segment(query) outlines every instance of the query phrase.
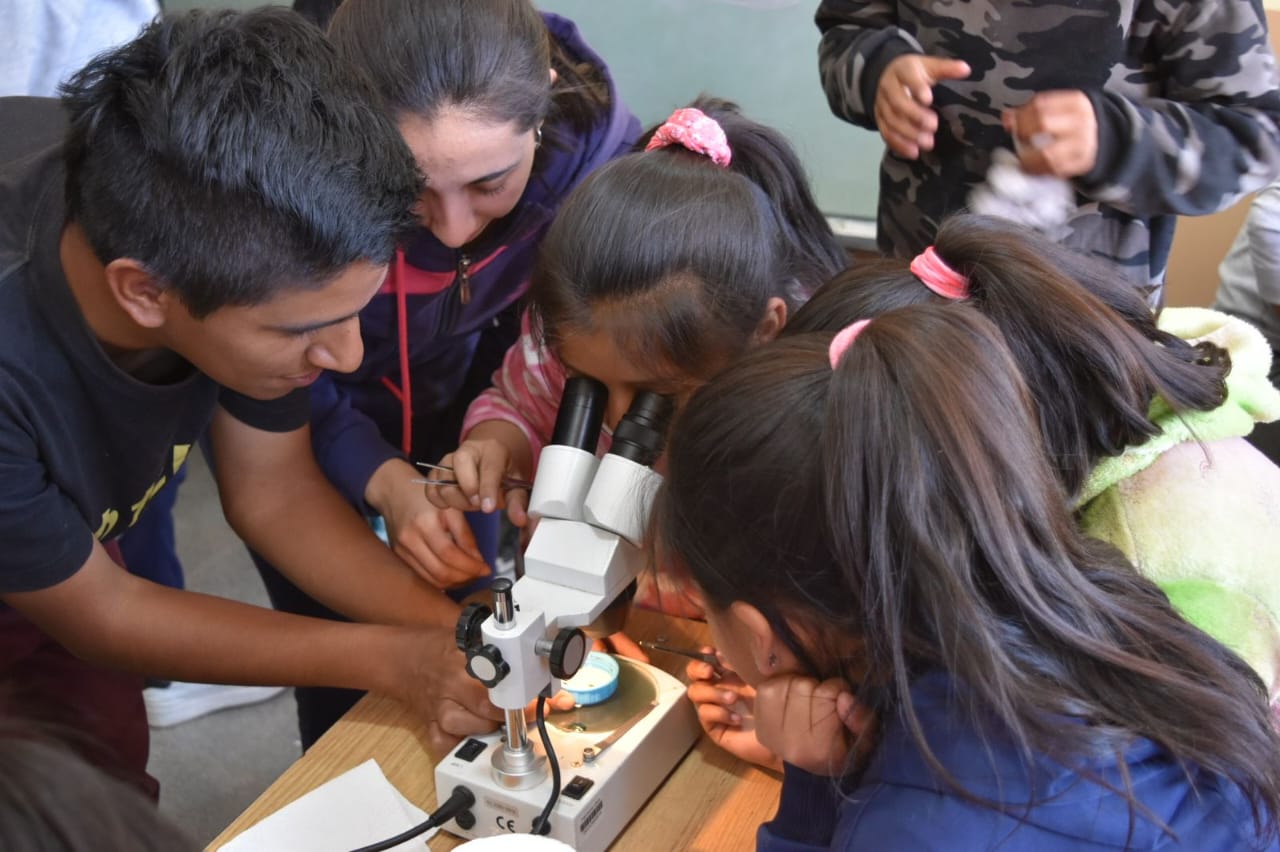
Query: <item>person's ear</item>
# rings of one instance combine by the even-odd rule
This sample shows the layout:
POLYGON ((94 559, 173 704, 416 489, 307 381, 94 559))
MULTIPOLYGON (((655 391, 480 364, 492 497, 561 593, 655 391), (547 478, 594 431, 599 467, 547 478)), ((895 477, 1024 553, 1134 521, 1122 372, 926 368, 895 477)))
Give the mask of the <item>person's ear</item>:
POLYGON ((549 72, 550 84, 553 88, 558 80, 558 73, 554 67, 552 67, 549 72))
POLYGON ((761 343, 768 342, 776 338, 786 324, 788 317, 788 309, 786 301, 780 297, 775 296, 770 298, 766 304, 765 312, 758 324, 753 336, 755 343, 761 343))
POLYGON ((766 678, 780 674, 800 671, 800 665, 794 655, 781 640, 767 617, 757 607, 739 600, 729 605, 729 614, 741 627, 756 669, 766 678))
POLYGON ((105 270, 107 285, 113 297, 122 310, 139 326, 150 329, 160 328, 165 322, 168 305, 173 296, 140 262, 127 258, 118 258, 106 265, 105 270))

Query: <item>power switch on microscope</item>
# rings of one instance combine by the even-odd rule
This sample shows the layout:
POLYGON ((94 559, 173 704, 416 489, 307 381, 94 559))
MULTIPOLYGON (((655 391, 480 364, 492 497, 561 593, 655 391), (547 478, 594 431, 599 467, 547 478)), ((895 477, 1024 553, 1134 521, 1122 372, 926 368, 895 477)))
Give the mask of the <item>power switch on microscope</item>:
POLYGON ((474 738, 470 738, 461 745, 455 752, 455 757, 464 761, 471 762, 477 757, 484 752, 487 747, 486 743, 480 740, 474 738))
POLYGON ((583 776, 575 776, 568 784, 564 786, 561 792, 562 796, 577 800, 581 799, 593 785, 594 781, 583 776))

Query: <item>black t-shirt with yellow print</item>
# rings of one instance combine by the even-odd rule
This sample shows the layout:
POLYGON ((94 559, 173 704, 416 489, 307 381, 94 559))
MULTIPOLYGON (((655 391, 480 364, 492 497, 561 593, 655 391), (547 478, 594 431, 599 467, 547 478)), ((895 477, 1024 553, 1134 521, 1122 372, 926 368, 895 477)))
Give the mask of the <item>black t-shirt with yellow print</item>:
POLYGON ((256 401, 227 390, 197 371, 166 385, 145 384, 117 367, 92 335, 67 284, 59 262, 58 244, 65 217, 64 174, 59 143, 62 125, 56 100, 0 97, 0 136, 8 138, 0 153, 0 594, 43 589, 67 579, 87 561, 95 537, 103 541, 120 535, 136 522, 149 501, 179 468, 220 405, 247 424, 270 431, 288 431, 306 424, 309 414, 305 388, 273 402, 256 401))

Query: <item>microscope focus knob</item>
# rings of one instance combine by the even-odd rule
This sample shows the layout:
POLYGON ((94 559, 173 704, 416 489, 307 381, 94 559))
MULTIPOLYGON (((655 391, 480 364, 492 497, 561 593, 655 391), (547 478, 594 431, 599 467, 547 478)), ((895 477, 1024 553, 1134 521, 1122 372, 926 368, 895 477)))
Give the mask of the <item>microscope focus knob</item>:
POLYGON ((463 609, 455 628, 455 641, 458 648, 464 652, 480 644, 482 623, 492 614, 490 608, 483 603, 471 603, 463 609))
POLYGON ((500 650, 492 645, 484 645, 479 647, 472 648, 467 655, 467 670, 470 675, 479 681, 487 688, 493 688, 511 671, 508 664, 502 657, 500 650))
POLYGON ((552 675, 558 679, 565 680, 572 678, 581 667, 589 650, 587 638, 580 628, 564 628, 559 631, 552 644, 549 656, 549 664, 552 675))

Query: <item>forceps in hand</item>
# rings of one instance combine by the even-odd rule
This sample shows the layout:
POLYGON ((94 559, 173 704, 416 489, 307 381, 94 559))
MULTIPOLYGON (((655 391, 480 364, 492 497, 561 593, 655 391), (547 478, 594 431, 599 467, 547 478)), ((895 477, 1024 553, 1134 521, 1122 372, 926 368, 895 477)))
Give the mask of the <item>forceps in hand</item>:
MULTIPOLYGON (((503 490, 521 489, 532 490, 532 482, 516 477, 504 476, 500 483, 503 490)), ((447 479, 437 478, 411 480, 416 483, 440 486, 458 486, 456 478, 447 479)), ((453 473, 453 468, 449 466, 422 462, 415 462, 417 466, 440 472, 453 473)))
POLYGON ((701 651, 695 648, 686 648, 673 646, 657 641, 640 640, 637 644, 643 648, 682 656, 703 662, 712 666, 718 671, 723 671, 723 666, 715 653, 701 651))

